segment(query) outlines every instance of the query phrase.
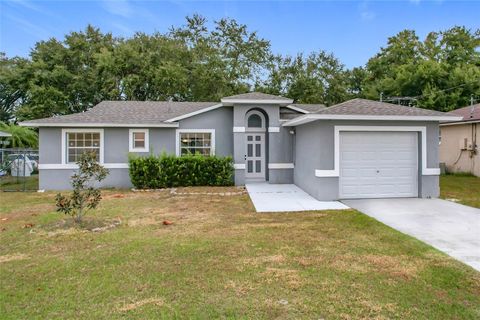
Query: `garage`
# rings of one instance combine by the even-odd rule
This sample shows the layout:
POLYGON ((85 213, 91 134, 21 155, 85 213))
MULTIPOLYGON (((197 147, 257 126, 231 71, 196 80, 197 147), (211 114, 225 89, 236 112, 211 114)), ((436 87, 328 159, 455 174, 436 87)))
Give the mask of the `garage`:
POLYGON ((341 199, 372 198, 418 197, 418 132, 393 132, 381 131, 375 132, 350 131, 340 132, 339 149, 340 162, 339 185, 339 195, 341 199))

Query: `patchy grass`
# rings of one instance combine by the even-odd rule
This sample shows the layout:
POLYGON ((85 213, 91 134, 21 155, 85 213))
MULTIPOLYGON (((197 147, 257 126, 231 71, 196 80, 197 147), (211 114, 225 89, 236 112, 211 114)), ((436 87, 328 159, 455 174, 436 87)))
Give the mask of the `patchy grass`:
POLYGON ((441 198, 446 199, 456 199, 459 203, 473 207, 480 208, 480 178, 472 175, 460 174, 454 174, 450 175, 446 175, 440 176, 440 184, 441 198))
MULTIPOLYGON (((97 211, 89 217, 95 221, 122 221, 114 228, 99 233, 75 228, 63 229, 65 216, 54 212, 54 193, 0 193, 0 319, 37 318, 144 319, 153 318, 180 318, 205 319, 209 318, 348 319, 446 319, 478 319, 480 315, 480 273, 420 242, 389 228, 354 210, 293 213, 256 214, 247 195, 224 196, 216 195, 174 195, 167 191, 149 192, 105 191, 105 198, 97 211), (173 225, 163 226, 163 220, 171 220, 173 225), (58 230, 50 230, 55 225, 59 226, 58 230)), ((221 188, 222 192, 234 192, 237 188, 221 188)), ((200 192, 203 188, 191 188, 200 192)))

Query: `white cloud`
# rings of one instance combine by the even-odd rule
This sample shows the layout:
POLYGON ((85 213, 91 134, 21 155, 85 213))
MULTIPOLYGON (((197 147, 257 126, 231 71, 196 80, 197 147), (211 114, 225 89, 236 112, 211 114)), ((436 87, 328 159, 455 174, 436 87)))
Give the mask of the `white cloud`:
POLYGON ((26 20, 14 15, 8 14, 4 15, 10 20, 14 22, 16 26, 17 27, 30 34, 37 38, 39 40, 47 40, 51 35, 51 33, 47 30, 30 22, 30 21, 26 20))
POLYGON ((29 10, 34 11, 41 14, 50 16, 55 17, 57 16, 50 11, 46 9, 46 8, 39 5, 40 1, 34 2, 35 1, 21 0, 10 0, 5 2, 5 3, 9 4, 12 8, 19 7, 29 10))
POLYGON ((376 16, 375 12, 369 9, 367 1, 364 1, 359 4, 359 8, 360 16, 363 21, 368 21, 373 20, 376 16))
POLYGON ((120 16, 128 18, 131 17, 134 12, 134 11, 128 0, 104 0, 102 3, 104 9, 111 14, 120 16))

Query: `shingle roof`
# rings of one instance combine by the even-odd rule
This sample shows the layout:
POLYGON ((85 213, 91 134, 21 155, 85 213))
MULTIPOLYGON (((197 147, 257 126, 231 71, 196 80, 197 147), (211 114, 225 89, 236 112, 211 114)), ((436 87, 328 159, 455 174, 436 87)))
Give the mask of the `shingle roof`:
POLYGON ((227 100, 275 100, 279 101, 286 100, 292 100, 290 99, 285 97, 268 94, 263 93, 259 92, 249 92, 251 93, 247 93, 241 94, 225 97, 221 99, 222 101, 227 100))
POLYGON ((480 120, 480 103, 473 105, 454 110, 448 113, 455 115, 463 117, 463 121, 467 122, 468 121, 475 121, 480 120))
POLYGON ((316 114, 337 115, 365 115, 388 116, 443 116, 447 117, 452 115, 433 110, 405 106, 382 102, 364 99, 356 98, 324 109, 314 113, 316 114))
POLYGON ((328 108, 323 104, 304 104, 294 103, 296 104, 292 104, 292 106, 297 107, 303 110, 310 112, 317 112, 326 108, 328 108))
POLYGON ((28 121, 28 123, 36 124, 75 123, 89 123, 94 124, 98 123, 121 124, 158 124, 170 119, 219 104, 214 102, 179 102, 135 101, 104 101, 85 112, 67 115, 28 121))

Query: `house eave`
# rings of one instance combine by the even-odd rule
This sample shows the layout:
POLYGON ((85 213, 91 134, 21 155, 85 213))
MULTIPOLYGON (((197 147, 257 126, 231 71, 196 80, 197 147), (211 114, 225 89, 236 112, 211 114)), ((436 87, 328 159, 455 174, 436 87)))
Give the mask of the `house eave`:
POLYGON ((223 106, 223 104, 219 103, 221 104, 216 104, 212 106, 201 109, 190 113, 179 116, 166 120, 164 121, 168 123, 174 122, 188 118, 203 113, 214 110, 223 106))
POLYGON ((295 111, 306 114, 311 113, 308 111, 293 105, 288 105, 285 107, 295 111))
POLYGON ((144 128, 148 127, 153 128, 151 127, 166 128, 176 128, 180 125, 177 123, 158 123, 154 124, 148 123, 38 123, 25 121, 18 124, 21 126, 28 127, 67 127, 86 128, 112 127, 144 128))
POLYGON ((440 126, 446 126, 461 125, 465 125, 469 124, 480 123, 480 119, 476 119, 474 120, 468 121, 463 121, 449 122, 441 123, 440 126))
POLYGON ((451 116, 413 116, 391 115, 343 115, 321 114, 307 114, 288 121, 282 124, 282 126, 295 126, 305 124, 313 121, 320 120, 366 120, 389 121, 433 121, 437 122, 450 121, 456 121, 461 120, 461 117, 451 116))
POLYGON ((284 99, 280 100, 274 99, 221 99, 222 104, 225 106, 232 106, 236 104, 261 104, 259 105, 266 104, 273 104, 277 105, 286 106, 293 103, 293 99, 284 99))

